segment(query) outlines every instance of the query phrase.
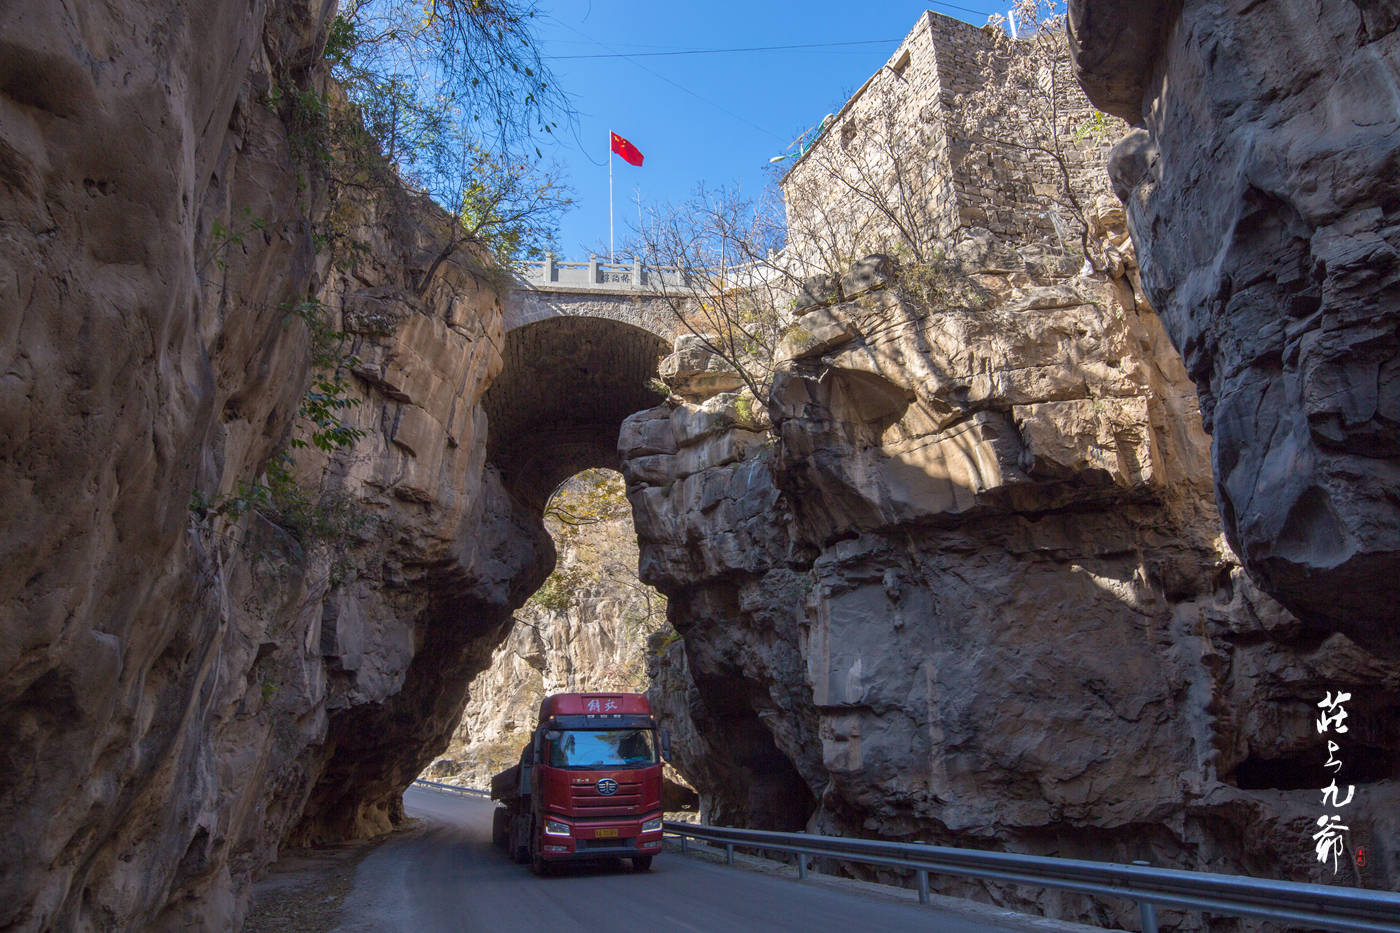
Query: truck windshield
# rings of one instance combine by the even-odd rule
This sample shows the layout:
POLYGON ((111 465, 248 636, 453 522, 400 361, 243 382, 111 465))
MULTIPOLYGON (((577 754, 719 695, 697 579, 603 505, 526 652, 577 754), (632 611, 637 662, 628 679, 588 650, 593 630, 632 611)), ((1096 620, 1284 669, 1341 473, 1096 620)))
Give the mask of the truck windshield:
POLYGON ((639 768, 655 764, 656 758, 651 729, 618 729, 614 730, 569 730, 551 744, 549 762, 551 766, 565 768, 639 768))

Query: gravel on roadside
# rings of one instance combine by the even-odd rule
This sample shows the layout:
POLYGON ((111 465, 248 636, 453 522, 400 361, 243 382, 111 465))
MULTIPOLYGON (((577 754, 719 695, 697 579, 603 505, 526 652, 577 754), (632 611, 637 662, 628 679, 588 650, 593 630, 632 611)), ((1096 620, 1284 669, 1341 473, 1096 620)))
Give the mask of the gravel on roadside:
POLYGON ((360 862, 384 842, 403 832, 411 830, 418 821, 409 819, 392 834, 373 840, 323 848, 290 850, 269 867, 264 877, 254 883, 250 911, 241 933, 331 933, 341 922, 340 907, 352 887, 356 869, 360 862))

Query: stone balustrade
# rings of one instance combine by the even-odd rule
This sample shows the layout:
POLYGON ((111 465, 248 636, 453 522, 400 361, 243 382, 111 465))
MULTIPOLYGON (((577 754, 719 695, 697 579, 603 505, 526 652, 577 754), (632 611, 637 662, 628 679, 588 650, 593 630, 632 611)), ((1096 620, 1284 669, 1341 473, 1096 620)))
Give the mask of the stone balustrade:
POLYGON ((517 274, 517 282, 522 287, 550 290, 554 289, 571 291, 588 290, 652 293, 689 288, 689 277, 685 271, 674 267, 644 267, 639 259, 634 258, 628 262, 606 262, 592 254, 587 261, 560 261, 550 254, 542 260, 526 262, 517 274))

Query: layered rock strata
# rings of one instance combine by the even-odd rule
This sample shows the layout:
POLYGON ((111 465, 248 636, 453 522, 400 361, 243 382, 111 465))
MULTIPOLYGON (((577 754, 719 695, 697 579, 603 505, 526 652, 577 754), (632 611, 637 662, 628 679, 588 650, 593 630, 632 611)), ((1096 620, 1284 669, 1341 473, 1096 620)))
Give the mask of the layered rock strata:
MULTIPOLYGON (((1321 639, 1252 585, 1223 539, 1211 498, 1207 445, 1191 384, 1155 315, 1132 299, 1131 249, 1119 230, 1111 254, 1124 278, 1058 277, 1041 265, 1008 262, 1016 246, 976 232, 956 244, 964 269, 806 312, 789 331, 764 420, 732 393, 699 404, 676 400, 628 419, 620 443, 642 548, 642 576, 666 593, 693 686, 672 691, 665 709, 692 738, 680 766, 697 783, 706 815, 719 822, 890 838, 1321 881, 1332 878, 1314 859, 1312 838, 1328 751, 1314 728, 1315 707, 1329 688, 1353 693, 1356 800, 1348 814, 1354 842, 1381 853, 1374 878, 1396 876, 1396 667, 1339 634, 1321 639)), ((1117 904, 949 881, 947 888, 1097 923, 1135 923, 1117 904)))
POLYGON ((1400 365, 1400 224, 1396 217, 1400 128, 1400 17, 1394 4, 1289 0, 1258 4, 1195 0, 1175 4, 1071 0, 1071 30, 1079 77, 1092 100, 1138 127, 1116 149, 1110 171, 1126 204, 1141 258, 1143 284, 1199 390, 1205 425, 1212 432, 1216 493, 1226 534, 1254 578, 1318 632, 1339 631, 1396 655, 1400 648, 1400 365))

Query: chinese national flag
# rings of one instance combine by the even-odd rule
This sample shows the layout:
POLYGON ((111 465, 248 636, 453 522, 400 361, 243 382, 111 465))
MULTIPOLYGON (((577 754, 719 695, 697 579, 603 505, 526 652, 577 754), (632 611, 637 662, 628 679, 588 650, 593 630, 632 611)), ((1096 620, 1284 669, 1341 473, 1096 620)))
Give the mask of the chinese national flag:
POLYGON ((613 131, 610 135, 611 141, 611 151, 621 156, 623 160, 634 166, 643 166, 643 154, 630 142, 613 131))

